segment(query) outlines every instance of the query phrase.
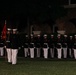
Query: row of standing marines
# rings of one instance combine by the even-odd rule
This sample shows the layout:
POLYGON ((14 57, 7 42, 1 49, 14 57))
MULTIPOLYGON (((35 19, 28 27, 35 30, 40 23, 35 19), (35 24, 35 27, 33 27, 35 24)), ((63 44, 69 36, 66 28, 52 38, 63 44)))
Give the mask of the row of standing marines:
POLYGON ((34 58, 36 54, 36 57, 41 57, 41 55, 45 58, 47 59, 49 55, 51 58, 55 58, 55 56, 59 59, 61 59, 63 56, 63 58, 67 58, 68 55, 71 59, 72 58, 74 57, 76 60, 76 35, 72 36, 62 35, 59 34, 55 37, 52 33, 49 38, 45 33, 43 36, 39 35, 36 36, 38 37, 34 37, 33 33, 32 35, 31 33, 30 38, 28 35, 24 35, 21 39, 20 37, 17 33, 17 29, 12 29, 8 28, 7 31, 7 36, 5 41, 2 45, 2 40, 0 40, 0 53, 2 57, 3 55, 3 47, 5 47, 7 54, 8 63, 16 64, 17 62, 17 58, 18 50, 22 47, 24 48, 24 52, 25 56, 26 57, 30 56, 30 58, 34 58))

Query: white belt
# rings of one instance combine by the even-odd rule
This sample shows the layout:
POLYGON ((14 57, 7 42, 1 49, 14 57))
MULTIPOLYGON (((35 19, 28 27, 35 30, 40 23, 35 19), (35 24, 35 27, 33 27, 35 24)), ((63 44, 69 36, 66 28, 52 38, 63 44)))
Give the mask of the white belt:
POLYGON ((35 43, 31 43, 29 44, 33 44, 35 43))
POLYGON ((59 45, 61 45, 61 43, 56 43, 59 45))
POLYGON ((11 41, 7 41, 5 42, 9 42, 11 41))
POLYGON ((46 44, 47 46, 47 43, 43 43, 46 44))

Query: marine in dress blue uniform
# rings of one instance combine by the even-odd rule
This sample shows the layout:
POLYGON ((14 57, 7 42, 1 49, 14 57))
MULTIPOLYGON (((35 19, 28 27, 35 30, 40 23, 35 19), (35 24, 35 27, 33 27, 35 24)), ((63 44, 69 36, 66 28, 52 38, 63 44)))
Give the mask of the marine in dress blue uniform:
POLYGON ((67 58, 67 35, 64 35, 62 40, 62 44, 63 56, 65 58, 67 58))
POLYGON ((76 60, 76 35, 74 35, 74 42, 73 47, 74 53, 74 57, 76 60))
POLYGON ((73 56, 73 49, 72 51, 74 41, 73 38, 73 36, 69 36, 68 41, 68 45, 69 53, 69 57, 72 58, 73 56))
POLYGON ((43 54, 44 58, 48 58, 48 49, 49 49, 47 36, 48 35, 44 34, 43 39, 43 54))
POLYGON ((58 59, 61 59, 62 55, 62 44, 61 35, 59 34, 58 33, 56 43, 57 55, 58 59))
POLYGON ((54 42, 55 38, 54 40, 54 35, 51 35, 49 41, 49 45, 51 58, 54 58, 54 51, 55 43, 54 45, 55 40, 54 42))
POLYGON ((0 56, 3 56, 4 54, 4 43, 1 37, 0 38, 0 56))
POLYGON ((38 58, 39 56, 40 58, 41 50, 41 36, 39 35, 38 34, 35 40, 35 45, 37 52, 36 50, 37 54, 36 52, 38 58))
POLYGON ((34 41, 34 37, 32 33, 30 36, 30 39, 29 47, 30 51, 30 57, 33 58, 34 58, 34 47, 35 49, 34 41))
POLYGON ((24 46, 24 53, 25 57, 28 57, 29 55, 29 48, 28 50, 29 46, 29 39, 27 34, 25 35, 24 46))
POLYGON ((5 43, 7 54, 8 63, 11 63, 12 61, 12 56, 11 52, 12 54, 11 45, 11 29, 9 28, 7 28, 6 41, 5 43))
POLYGON ((17 56, 18 52, 19 42, 18 38, 19 38, 17 33, 17 29, 13 29, 13 33, 11 38, 11 42, 12 54, 12 64, 16 64, 17 62, 17 56))

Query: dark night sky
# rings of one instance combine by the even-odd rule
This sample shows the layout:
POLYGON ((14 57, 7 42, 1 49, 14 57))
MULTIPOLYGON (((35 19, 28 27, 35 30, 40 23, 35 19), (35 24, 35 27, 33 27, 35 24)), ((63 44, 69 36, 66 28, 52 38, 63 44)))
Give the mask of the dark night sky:
MULTIPOLYGON (((0 0, 0 16, 3 16, 1 15, 6 16, 16 16, 17 14, 17 16, 21 15, 26 16, 27 15, 31 15, 32 13, 37 11, 39 14, 39 10, 40 11, 44 8, 46 11, 46 7, 49 7, 49 5, 55 5, 55 3, 61 4, 65 3, 63 4, 67 4, 68 2, 68 0, 19 0, 21 1, 17 0, 19 1, 15 0, 16 1, 12 0, 0 0), (41 8, 42 8, 42 9, 41 10, 41 8)), ((76 0, 70 0, 73 2, 71 3, 76 3, 76 0)))
MULTIPOLYGON (((8 16, 12 15, 11 16, 23 14, 24 15, 32 15, 30 14, 34 11, 40 11, 40 9, 43 10, 41 8, 45 7, 43 8, 46 10, 45 8, 50 6, 48 5, 51 5, 57 1, 55 0, 50 1, 52 0, 24 0, 18 1, 14 0, 16 1, 12 0, 7 1, 9 0, 1 0, 3 1, 0 0, 0 12, 1 16, 2 14, 6 16, 7 15, 8 16)), ((58 1, 58 3, 59 3, 59 2, 58 1)), ((62 2, 61 1, 61 3, 62 3, 62 2)))
POLYGON ((4 21, 6 18, 8 27, 9 27, 13 26, 11 27, 15 26, 19 28, 19 30, 21 30, 26 27, 27 23, 27 22, 28 16, 30 21, 28 22, 36 21, 34 20, 38 20, 38 16, 41 14, 42 15, 44 15, 44 12, 48 13, 50 3, 51 5, 53 1, 54 3, 55 0, 50 1, 52 0, 19 0, 21 1, 17 0, 13 1, 15 0, 0 0, 0 20, 2 20, 2 21, 0 24, 1 26, 3 27, 3 24, 1 25, 1 23, 5 22, 4 21), (9 20, 9 24, 8 22, 9 20), (18 22, 19 20, 19 24, 18 22))
MULTIPOLYGON (((0 0, 0 20, 4 20, 7 19, 5 20, 10 21, 9 25, 10 24, 15 26, 17 23, 17 21, 21 22, 19 23, 19 27, 20 29, 22 25, 22 28, 26 27, 27 23, 27 18, 29 17, 31 23, 31 21, 35 21, 39 19, 37 18, 41 15, 45 16, 42 18, 47 18, 49 17, 45 17, 48 15, 44 14, 44 12, 48 14, 52 11, 50 11, 50 6, 57 4, 57 3, 61 5, 62 4, 68 4, 68 0, 57 0, 59 1, 55 0, 19 0, 21 1, 17 0, 19 1, 15 0, 16 1, 12 0, 0 0)), ((72 0, 72 3, 76 3, 76 0, 72 0)), ((48 16, 50 16, 49 14, 48 16)))
POLYGON ((12 16, 25 13, 26 9, 26 2, 24 1, 18 2, 20 1, 12 1, 12 0, 8 2, 7 0, 5 1, 1 0, 3 1, 0 1, 0 15, 11 16, 12 16))
MULTIPOLYGON (((46 10, 47 7, 49 7, 49 5, 55 5, 55 3, 61 4, 65 3, 63 4, 67 4, 68 2, 68 0, 19 0, 21 1, 17 0, 19 1, 15 0, 16 1, 12 0, 0 0, 0 16, 13 17, 17 16, 21 16, 21 15, 26 17, 27 16, 36 15, 32 12, 38 12, 38 13, 44 9, 46 10), (41 8, 42 8, 42 9, 41 10, 41 8)), ((76 0, 72 0, 72 3, 76 3, 76 0)))
POLYGON ((5 18, 8 22, 9 20, 11 25, 16 25, 18 20, 20 23, 19 24, 19 28, 24 28, 25 26, 26 24, 27 26, 27 18, 29 17, 31 21, 30 22, 37 19, 38 15, 40 15, 41 11, 43 14, 43 10, 47 10, 45 9, 48 5, 50 0, 46 1, 42 0, 24 0, 18 1, 14 0, 16 1, 12 0, 8 1, 9 0, 4 1, 6 0, 1 0, 3 1, 0 0, 0 20, 5 20, 5 18))

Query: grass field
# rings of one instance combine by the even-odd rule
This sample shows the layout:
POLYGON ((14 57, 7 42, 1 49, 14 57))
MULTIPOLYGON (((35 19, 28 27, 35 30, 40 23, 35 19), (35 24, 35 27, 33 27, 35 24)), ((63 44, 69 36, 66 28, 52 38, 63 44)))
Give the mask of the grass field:
POLYGON ((76 60, 72 59, 63 59, 59 60, 55 59, 48 59, 46 60, 42 58, 37 59, 35 58, 36 59, 24 58, 21 57, 20 59, 19 57, 16 65, 8 64, 6 60, 4 59, 6 58, 1 58, 0 56, 0 75, 76 75, 76 60))

